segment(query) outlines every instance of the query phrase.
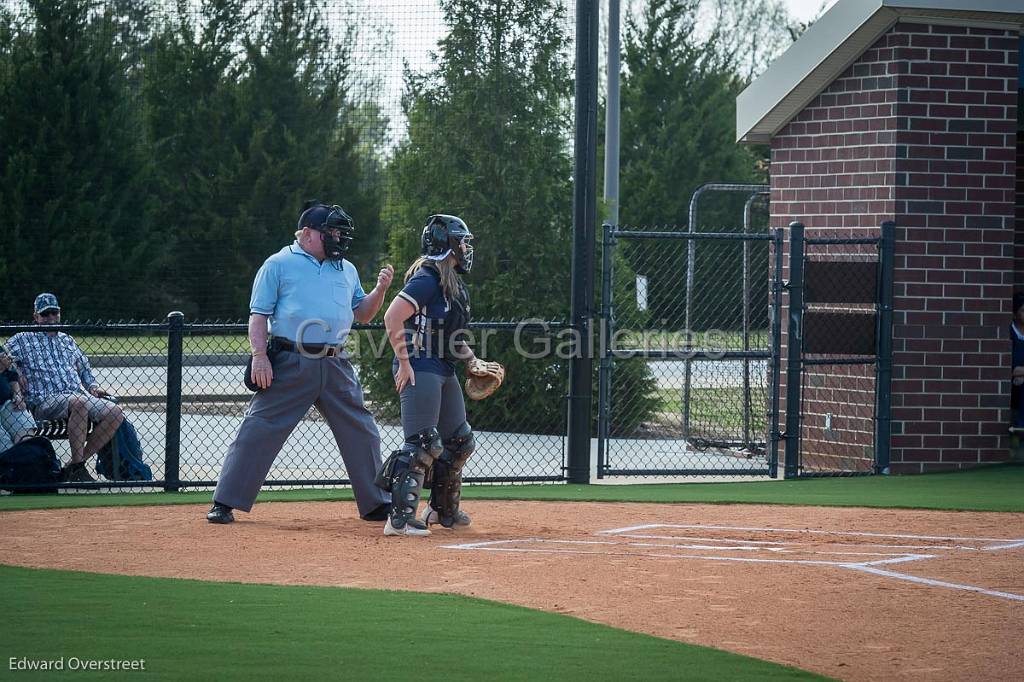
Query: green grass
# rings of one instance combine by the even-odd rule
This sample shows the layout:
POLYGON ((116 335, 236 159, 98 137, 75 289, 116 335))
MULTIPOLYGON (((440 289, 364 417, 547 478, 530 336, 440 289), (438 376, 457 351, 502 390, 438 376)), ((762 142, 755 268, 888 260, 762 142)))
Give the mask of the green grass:
MULTIPOLYGON (((85 354, 90 356, 107 355, 143 355, 154 354, 165 355, 167 351, 167 335, 98 336, 94 335, 73 335, 85 354)), ((248 343, 245 334, 232 335, 200 336, 185 336, 183 342, 183 353, 188 354, 214 354, 243 353, 248 351, 248 343)))
MULTIPOLYGON (((463 498, 485 500, 592 501, 615 502, 743 504, 770 504, 980 511, 1024 512, 1024 466, 1008 464, 984 467, 959 472, 906 476, 874 476, 773 481, 624 485, 520 485, 508 486, 468 485, 463 487, 463 498)), ((211 494, 208 490, 198 492, 42 495, 0 496, 0 512, 26 509, 209 503, 211 494)), ((289 491, 266 490, 260 494, 259 502, 290 501, 336 501, 353 499, 351 489, 306 489, 289 491)))
MULTIPOLYGON (((743 427, 744 391, 742 387, 719 387, 715 388, 691 388, 691 423, 695 429, 712 433, 731 433, 739 435, 743 427)), ((750 416, 750 429, 762 438, 767 428, 765 396, 763 392, 755 388, 751 393, 750 416)), ((655 389, 659 402, 658 411, 682 417, 682 389, 677 388, 655 389)))
MULTIPOLYGON (((683 332, 658 330, 630 330, 620 327, 622 331, 616 335, 616 348, 678 349, 689 346, 700 348, 707 346, 716 349, 741 350, 743 346, 743 336, 741 331, 723 331, 719 330, 695 332, 688 338, 683 332)), ((752 329, 748 332, 749 348, 754 349, 767 348, 770 342, 770 334, 768 329, 752 329)))
MULTIPOLYGON (((146 659, 146 674, 159 678, 241 679, 510 679, 714 679, 747 680, 816 679, 808 673, 726 653, 613 629, 559 615, 457 596, 312 587, 223 584, 0 567, 0 598, 9 626, 0 640, 3 665, 11 658, 48 659, 75 656, 86 659, 146 659), (422 633, 436 631, 444 623, 444 635, 425 640, 422 633)), ((899 477, 868 477, 767 482, 612 486, 588 485, 465 486, 466 499, 692 503, 753 503, 1024 512, 1024 466, 1000 465, 961 472, 899 477)), ((7 496, 0 498, 0 511, 53 507, 208 503, 209 491, 99 495, 7 496)), ((309 490, 263 492, 259 501, 352 500, 351 490, 309 490)), ((105 679, 139 673, 78 672, 77 679, 105 679)), ((29 679, 52 679, 52 673, 18 673, 29 679)))
MULTIPOLYGON (((625 680, 801 680, 826 679, 809 673, 725 652, 637 634, 560 615, 461 596, 318 587, 251 585, 104 575, 0 566, 0 597, 8 626, 0 644, 4 671, 12 659, 145 659, 145 676, 158 679, 252 680, 256 679, 433 680, 625 680)), ((65 674, 82 680, 127 678, 141 673, 65 672, 17 673, 19 679, 52 679, 65 674)))
POLYGON ((463 489, 463 498, 597 501, 667 503, 759 504, 922 509, 963 511, 1024 512, 1024 465, 996 465, 962 472, 928 474, 915 476, 874 476, 773 481, 636 485, 542 486, 523 486, 488 489, 471 486, 463 489))

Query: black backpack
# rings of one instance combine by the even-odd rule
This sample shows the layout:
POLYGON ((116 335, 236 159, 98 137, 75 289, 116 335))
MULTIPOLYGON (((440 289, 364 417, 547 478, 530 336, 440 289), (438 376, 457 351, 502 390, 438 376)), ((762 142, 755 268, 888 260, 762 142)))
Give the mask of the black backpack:
POLYGON ((0 489, 30 494, 49 493, 56 493, 57 489, 44 485, 59 482, 61 475, 61 468, 52 445, 48 439, 38 436, 27 439, 0 453, 0 489), (14 489, 7 485, 35 484, 30 488, 14 489))

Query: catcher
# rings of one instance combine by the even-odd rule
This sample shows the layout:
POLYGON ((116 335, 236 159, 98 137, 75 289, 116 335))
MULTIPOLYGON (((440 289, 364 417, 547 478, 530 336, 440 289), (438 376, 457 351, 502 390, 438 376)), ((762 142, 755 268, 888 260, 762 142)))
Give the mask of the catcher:
POLYGON ((470 517, 460 509, 461 473, 475 446, 472 429, 467 422, 463 393, 455 373, 455 362, 467 362, 467 394, 478 399, 493 394, 505 376, 499 363, 487 363, 477 358, 466 340, 470 311, 469 296, 460 275, 470 273, 473 261, 472 233, 460 218, 449 215, 430 215, 421 237, 421 256, 407 269, 404 287, 387 309, 383 320, 395 355, 392 369, 400 401, 405 444, 390 455, 376 480, 379 486, 392 492, 392 509, 383 532, 389 536, 430 536, 429 525, 439 523, 446 528, 470 526, 470 517), (418 520, 416 513, 422 488, 427 478, 432 478, 430 502, 418 520))

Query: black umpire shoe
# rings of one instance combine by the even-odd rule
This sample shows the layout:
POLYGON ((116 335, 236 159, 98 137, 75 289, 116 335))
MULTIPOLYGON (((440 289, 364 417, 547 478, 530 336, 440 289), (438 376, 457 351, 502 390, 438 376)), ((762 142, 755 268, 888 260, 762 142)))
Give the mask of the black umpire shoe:
POLYGON ((220 503, 215 502, 207 514, 207 519, 210 523, 221 524, 228 524, 234 522, 234 518, 231 507, 220 503))
POLYGON ((383 503, 364 515, 360 515, 362 520, 378 522, 387 519, 391 511, 392 507, 391 503, 383 503))

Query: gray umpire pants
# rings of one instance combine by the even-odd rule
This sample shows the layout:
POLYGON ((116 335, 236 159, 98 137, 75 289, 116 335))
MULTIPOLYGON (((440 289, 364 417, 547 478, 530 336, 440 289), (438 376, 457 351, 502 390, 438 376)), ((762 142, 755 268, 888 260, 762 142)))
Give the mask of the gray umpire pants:
POLYGON ((273 360, 273 379, 270 387, 256 393, 250 403, 236 437, 229 449, 213 497, 215 501, 246 512, 250 511, 271 467, 287 438, 312 405, 316 406, 332 430, 348 473, 360 514, 366 514, 382 504, 390 503, 390 495, 373 484, 381 464, 379 432, 372 416, 364 405, 361 387, 350 362, 340 357, 310 358, 294 352, 279 352, 273 360))

